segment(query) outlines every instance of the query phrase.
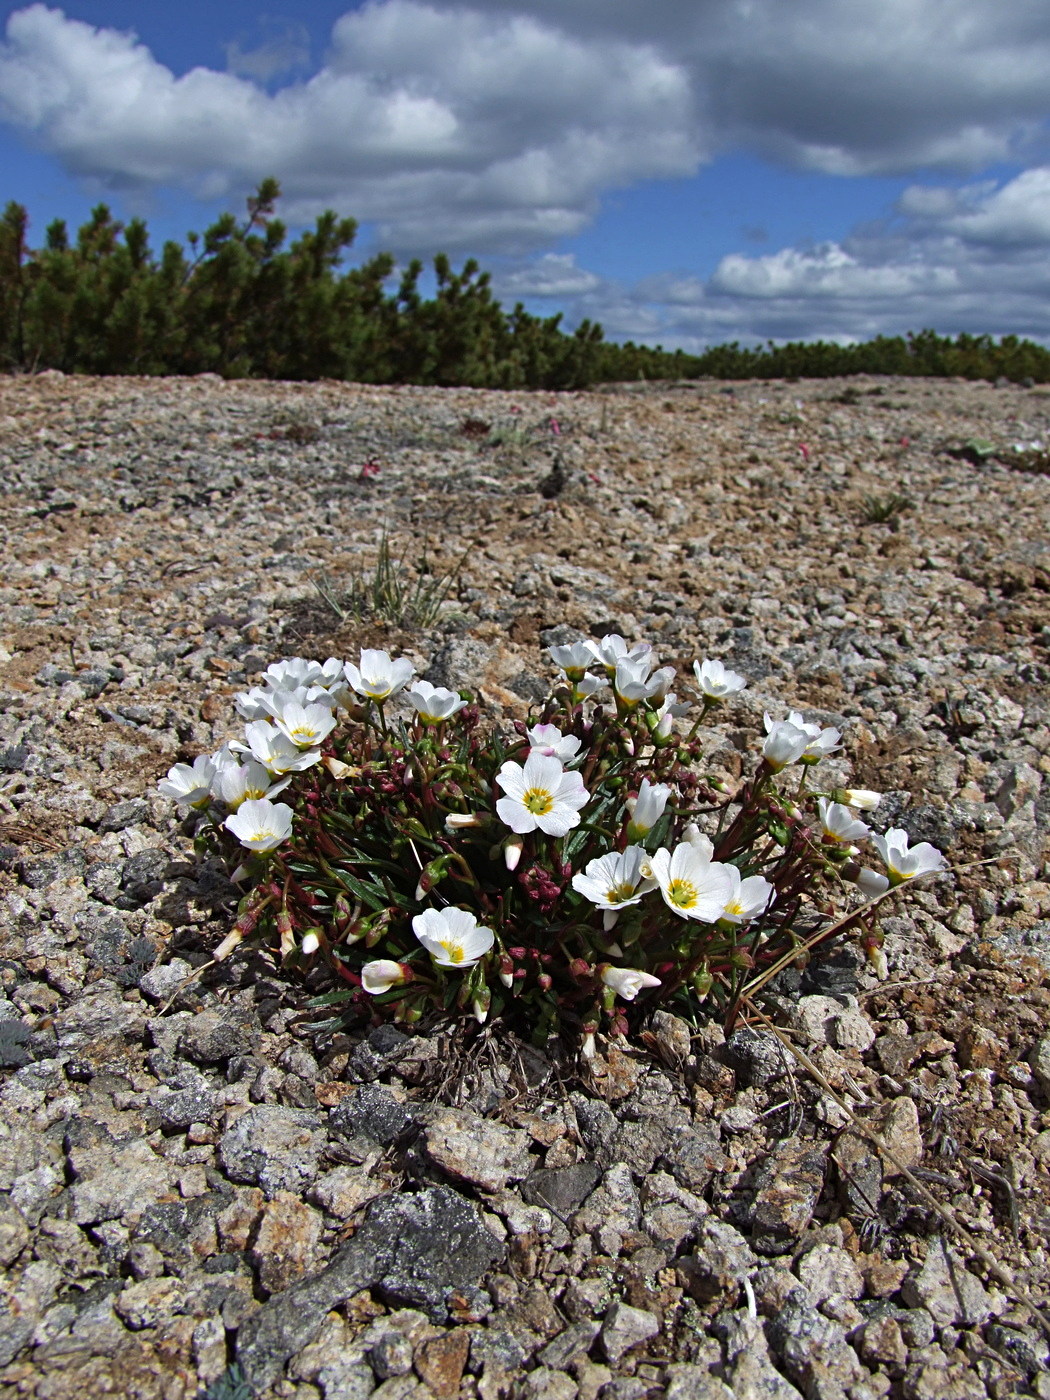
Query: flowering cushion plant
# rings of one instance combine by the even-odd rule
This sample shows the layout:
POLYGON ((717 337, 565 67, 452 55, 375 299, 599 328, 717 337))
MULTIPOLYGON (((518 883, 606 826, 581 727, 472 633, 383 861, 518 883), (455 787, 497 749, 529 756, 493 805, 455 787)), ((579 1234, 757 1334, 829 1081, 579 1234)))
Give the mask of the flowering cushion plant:
POLYGON ((498 1013, 517 1018, 538 1036, 573 1029, 589 1054, 598 1028, 621 1035, 648 1002, 674 1003, 687 1011, 706 999, 731 1023, 745 995, 834 935, 854 932, 880 971, 884 962, 871 896, 946 867, 943 856, 926 842, 913 848, 899 828, 877 837, 853 813, 877 808, 877 792, 821 788, 814 770, 842 737, 791 711, 785 720, 766 716, 748 779, 733 793, 705 773, 701 724, 744 688, 745 679, 711 658, 694 663, 697 716, 668 692, 675 671, 657 667, 651 646, 612 636, 549 650, 562 675, 540 712, 507 732, 483 724, 475 700, 416 679, 410 661, 367 649, 357 664, 293 659, 268 668, 263 685, 237 697, 246 730, 214 755, 174 767, 159 788, 192 816, 202 848, 221 854, 247 888, 234 929, 215 955, 225 957, 248 934, 268 940, 288 962, 326 962, 338 984, 324 999, 411 1023, 430 1011, 459 1009, 481 1021, 498 1013), (888 874, 858 864, 864 842, 874 846, 888 874))

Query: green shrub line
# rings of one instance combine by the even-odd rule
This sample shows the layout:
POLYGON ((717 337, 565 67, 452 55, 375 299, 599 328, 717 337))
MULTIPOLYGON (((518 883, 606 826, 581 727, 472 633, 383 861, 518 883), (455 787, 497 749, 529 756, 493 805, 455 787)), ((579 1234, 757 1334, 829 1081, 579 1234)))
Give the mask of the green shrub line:
POLYGON ((513 389, 580 389, 598 383, 650 379, 826 378, 861 374, 958 377, 1032 383, 1050 382, 1050 350, 1025 338, 960 334, 953 340, 929 330, 846 345, 817 341, 746 347, 734 341, 697 354, 605 341, 601 325, 586 319, 570 334, 561 329, 561 315, 534 317, 519 303, 508 313, 494 297, 489 275, 471 258, 457 272, 443 252, 433 258, 436 293, 428 300, 419 292, 424 263, 415 258, 401 272, 395 290, 387 290, 397 270, 393 255, 382 252, 357 267, 342 267, 358 224, 329 210, 288 247, 286 226, 275 215, 280 185, 268 177, 248 201, 245 220, 226 212, 202 235, 188 234, 188 250, 172 240, 155 256, 144 220, 135 217, 125 225, 100 203, 72 243, 64 220, 49 223, 43 248, 29 248, 27 210, 12 200, 0 220, 0 371, 159 376, 217 373, 226 378, 345 381, 513 389))

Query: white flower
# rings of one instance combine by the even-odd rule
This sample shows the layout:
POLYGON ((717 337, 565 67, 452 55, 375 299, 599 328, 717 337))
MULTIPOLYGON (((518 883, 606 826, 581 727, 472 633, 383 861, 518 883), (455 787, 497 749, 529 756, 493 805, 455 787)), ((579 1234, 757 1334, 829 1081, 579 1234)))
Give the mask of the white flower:
POLYGON ((882 794, 873 790, 857 789, 845 789, 839 794, 835 794, 842 803, 862 811, 873 811, 878 807, 882 794))
POLYGON ((643 838, 661 818, 672 789, 666 784, 651 785, 647 778, 642 781, 637 797, 627 799, 626 805, 630 816, 628 831, 628 839, 637 840, 643 838))
POLYGON ((245 765, 235 761, 224 766, 217 772, 213 785, 213 795, 221 799, 232 811, 236 811, 244 801, 275 797, 289 785, 291 778, 287 777, 275 785, 268 770, 252 758, 245 765))
POLYGON ((871 834, 869 828, 862 822, 854 818, 847 807, 837 802, 830 802, 823 797, 818 800, 818 811, 825 839, 837 845, 850 846, 853 842, 866 839, 871 834))
POLYGON ((810 740, 810 736, 803 730, 788 722, 782 721, 776 722, 766 713, 765 722, 767 736, 763 744, 762 753, 769 767, 778 772, 785 767, 800 760, 810 740))
POLYGON ((730 864, 723 867, 729 874, 732 890, 724 905, 721 918, 735 924, 747 921, 765 912, 774 893, 774 886, 762 876, 741 877, 738 869, 730 864))
POLYGON ((276 776, 303 771, 317 762, 321 756, 319 750, 302 750, 286 735, 263 719, 244 726, 247 745, 235 742, 230 746, 240 752, 251 752, 255 759, 276 776))
POLYGON ((466 706, 467 702, 454 691, 434 685, 422 679, 417 681, 407 693, 407 697, 423 722, 434 724, 446 720, 466 706))
POLYGON ((572 887, 601 910, 617 910, 638 903, 643 895, 655 887, 655 881, 652 876, 643 873, 643 863, 648 869, 648 857, 643 848, 632 844, 622 852, 613 852, 591 860, 583 873, 578 873, 572 877, 572 887))
POLYGON ((248 849, 262 853, 271 851, 290 837, 292 828, 292 809, 284 803, 273 803, 266 799, 249 799, 242 803, 235 814, 228 815, 223 824, 248 849))
POLYGON ((854 882, 861 891, 869 898, 874 898, 880 895, 890 888, 890 883, 886 876, 866 868, 860 867, 854 877, 854 882))
MULTIPOLYGON (((799 760, 805 764, 812 765, 840 746, 841 731, 833 728, 823 729, 819 724, 806 721, 800 712, 791 711, 786 722, 806 734, 809 740, 799 760)), ((767 715, 766 720, 767 731, 771 722, 767 715)))
POLYGON ((930 843, 922 842, 909 850, 909 835, 904 829, 893 828, 883 836, 873 834, 872 841, 888 869, 890 885, 895 886, 916 876, 946 869, 946 862, 941 852, 930 843))
POLYGON ((836 728, 824 728, 814 725, 807 728, 817 730, 816 736, 811 734, 810 739, 801 757, 802 764, 810 765, 815 764, 832 752, 840 747, 841 731, 836 728))
POLYGON ((682 833, 684 841, 692 845, 704 860, 709 862, 713 859, 714 849, 713 843, 707 836, 701 833, 698 826, 694 823, 689 823, 682 833))
POLYGON ((748 680, 742 675, 725 667, 722 661, 715 659, 706 659, 702 662, 693 662, 693 668, 697 682, 703 695, 711 700, 718 701, 745 688, 748 680))
POLYGON ((361 970, 361 983, 367 994, 375 996, 383 994, 393 987, 409 981, 411 977, 411 970, 407 966, 388 959, 377 959, 364 964, 361 970))
POLYGON ((605 682, 600 678, 587 672, 574 682, 577 694, 582 698, 589 698, 605 687, 605 682))
POLYGON ((661 985, 660 979, 652 975, 635 969, 606 966, 601 973, 602 982, 624 1000, 633 1001, 642 989, 661 985))
POLYGON ((616 664, 613 682, 615 694, 622 703, 631 709, 641 701, 662 701, 674 679, 674 669, 670 667, 661 668, 651 674, 651 659, 647 656, 633 658, 628 656, 619 658, 616 664))
POLYGON ((379 701, 383 701, 399 691, 414 677, 415 670, 408 658, 400 658, 393 662, 386 650, 362 649, 359 668, 348 661, 344 666, 345 676, 353 690, 364 698, 379 701))
POLYGON ((664 848, 658 849, 650 859, 649 868, 659 887, 665 902, 673 911, 682 917, 715 924, 722 916, 725 906, 733 891, 732 879, 725 864, 710 861, 692 842, 684 841, 671 852, 664 848))
POLYGON ((593 642, 586 641, 571 644, 550 646, 548 652, 554 662, 565 674, 569 680, 575 682, 582 679, 588 667, 598 659, 597 648, 593 642))
POLYGON ((235 708, 242 717, 249 721, 274 718, 276 712, 273 703, 276 696, 281 696, 289 698, 304 696, 306 691, 276 691, 259 687, 252 687, 248 691, 237 694, 235 698, 235 708))
POLYGON ((558 759, 533 752, 526 759, 524 766, 509 761, 503 764, 495 780, 506 795, 497 801, 496 810, 501 820, 516 833, 523 834, 539 829, 549 836, 561 837, 580 823, 579 811, 587 802, 589 795, 579 774, 565 771, 558 759))
POLYGON ((334 728, 336 722, 331 710, 322 704, 312 704, 304 706, 295 700, 282 701, 276 712, 275 718, 278 729, 300 750, 319 746, 334 728))
POLYGON ((449 907, 441 910, 427 909, 412 919, 413 932, 437 966, 463 969, 473 966, 493 945, 494 935, 490 928, 479 926, 473 913, 454 907, 449 907))
POLYGON ((572 735, 564 735, 554 724, 540 724, 527 730, 527 735, 531 750, 545 756, 557 758, 564 764, 568 765, 578 757, 582 744, 580 739, 572 735))
POLYGON ((605 635, 599 643, 591 643, 596 653, 596 658, 604 666, 609 677, 614 675, 619 661, 625 658, 633 662, 647 661, 647 673, 651 666, 652 645, 645 642, 638 642, 629 647, 622 636, 614 633, 605 635))
POLYGON ((321 682, 324 669, 318 662, 299 657, 286 659, 269 665, 263 675, 264 682, 272 690, 291 691, 321 682))
POLYGON ((168 772, 167 777, 158 783, 158 790, 164 796, 174 800, 182 807, 204 807, 210 799, 216 772, 214 759, 206 755, 199 755, 192 765, 176 764, 168 772))

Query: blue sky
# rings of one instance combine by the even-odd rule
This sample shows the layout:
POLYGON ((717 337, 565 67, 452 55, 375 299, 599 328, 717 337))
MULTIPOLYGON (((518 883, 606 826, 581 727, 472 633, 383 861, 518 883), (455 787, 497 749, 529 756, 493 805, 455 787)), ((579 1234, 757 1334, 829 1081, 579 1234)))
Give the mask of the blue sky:
POLYGON ((473 255, 492 271, 498 295, 540 311, 601 320, 610 336, 696 349, 719 341, 825 337, 846 340, 916 329, 1023 334, 1050 341, 1050 5, 1028 0, 881 0, 877 7, 844 0, 628 0, 299 0, 294 7, 240 0, 172 5, 143 0, 70 0, 65 4, 0 5, 0 194, 28 205, 36 239, 53 216, 78 224, 97 200, 148 219, 155 244, 204 226, 222 208, 239 209, 259 178, 274 173, 285 191, 280 213, 295 228, 330 206, 361 221, 360 253, 387 247, 403 259, 444 249, 457 260, 473 255))

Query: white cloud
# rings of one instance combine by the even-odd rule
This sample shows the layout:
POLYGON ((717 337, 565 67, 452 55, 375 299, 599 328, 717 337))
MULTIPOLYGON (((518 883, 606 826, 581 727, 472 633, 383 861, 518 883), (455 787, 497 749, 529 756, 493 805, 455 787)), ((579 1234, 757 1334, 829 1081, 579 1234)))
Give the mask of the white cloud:
POLYGON ((553 297, 563 299, 591 294, 602 286, 602 278, 578 266, 574 255, 548 253, 518 268, 498 273, 493 279, 497 295, 507 301, 518 299, 553 297))
POLYGON ((399 252, 434 249, 436 240, 453 249, 524 250, 580 229, 593 215, 601 192, 648 177, 691 174, 699 161, 688 75, 645 43, 570 37, 548 22, 519 15, 493 15, 406 0, 384 0, 343 16, 335 26, 326 63, 309 80, 288 84, 272 95, 240 76, 198 68, 178 78, 130 35, 91 27, 37 3, 11 16, 0 52, 0 116, 30 131, 74 172, 113 184, 164 183, 236 195, 268 173, 278 174, 287 197, 283 212, 295 222, 331 206, 379 224, 381 237, 399 252))
POLYGON ((836 243, 827 243, 811 251, 788 248, 766 256, 752 258, 732 253, 721 260, 708 285, 709 293, 770 300, 795 297, 847 299, 900 299, 919 292, 940 294, 952 290, 955 284, 953 269, 929 265, 921 260, 882 264, 866 264, 836 243))
POLYGON ((280 23, 263 18, 259 23, 263 29, 271 32, 263 42, 250 46, 244 35, 224 45, 228 71, 238 76, 264 83, 280 74, 304 70, 308 66, 310 57, 310 35, 305 26, 298 23, 280 23))

